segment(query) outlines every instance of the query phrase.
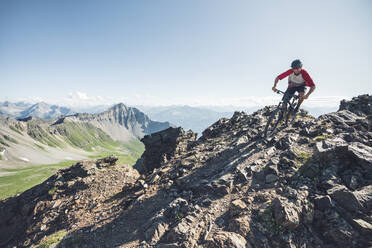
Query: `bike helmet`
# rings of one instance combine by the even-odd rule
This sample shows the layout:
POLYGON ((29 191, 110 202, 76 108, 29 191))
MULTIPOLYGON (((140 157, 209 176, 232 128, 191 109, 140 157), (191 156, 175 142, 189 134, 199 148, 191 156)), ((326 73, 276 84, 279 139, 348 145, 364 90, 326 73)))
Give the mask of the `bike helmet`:
POLYGON ((298 59, 296 60, 294 60, 291 65, 292 69, 295 69, 303 67, 302 66, 302 62, 298 59))

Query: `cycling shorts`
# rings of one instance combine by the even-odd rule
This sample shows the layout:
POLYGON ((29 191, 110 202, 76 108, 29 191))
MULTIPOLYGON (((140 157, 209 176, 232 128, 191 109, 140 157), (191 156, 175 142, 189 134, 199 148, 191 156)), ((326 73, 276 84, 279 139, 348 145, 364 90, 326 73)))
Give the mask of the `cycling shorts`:
POLYGON ((305 86, 298 86, 296 87, 288 87, 284 95, 283 96, 282 101, 285 102, 289 102, 290 100, 293 96, 296 91, 300 93, 302 92, 303 94, 305 91, 305 86))

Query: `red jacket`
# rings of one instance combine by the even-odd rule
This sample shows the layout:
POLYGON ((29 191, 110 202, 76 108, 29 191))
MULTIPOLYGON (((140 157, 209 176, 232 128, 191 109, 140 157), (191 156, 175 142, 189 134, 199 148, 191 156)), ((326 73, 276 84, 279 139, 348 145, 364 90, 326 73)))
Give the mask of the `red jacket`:
MULTIPOLYGON (((311 87, 315 86, 315 85, 312 79, 306 70, 302 69, 301 68, 301 72, 300 72, 305 82, 305 86, 311 87)), ((293 69, 290 69, 283 73, 278 76, 279 80, 281 80, 293 73, 294 73, 293 69)), ((288 87, 293 87, 289 85, 288 87)))

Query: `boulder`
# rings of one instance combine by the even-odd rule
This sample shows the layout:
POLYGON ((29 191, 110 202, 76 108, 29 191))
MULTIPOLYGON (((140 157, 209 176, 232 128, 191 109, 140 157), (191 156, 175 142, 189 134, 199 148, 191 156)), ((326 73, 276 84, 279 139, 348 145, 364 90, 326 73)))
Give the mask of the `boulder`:
POLYGON ((245 203, 241 200, 234 200, 231 204, 229 211, 231 216, 235 216, 239 215, 243 213, 247 210, 247 207, 245 203))
POLYGON ((357 212, 362 211, 363 207, 361 203, 357 198, 355 194, 342 185, 337 185, 327 191, 328 195, 342 207, 347 210, 351 212, 357 212))
POLYGON ((353 192, 353 193, 358 201, 363 207, 365 212, 371 212, 372 210, 372 185, 368 185, 358 190, 353 192))
POLYGON ((344 100, 341 101, 338 111, 347 110, 352 112, 360 116, 363 116, 372 115, 372 95, 366 94, 362 95, 357 96, 359 97, 353 97, 350 101, 344 100))
POLYGON ((274 182, 278 180, 278 176, 277 176, 273 174, 267 174, 265 180, 267 184, 269 184, 274 182))
POLYGON ((273 212, 274 214, 275 220, 277 224, 283 226, 281 227, 288 228, 293 230, 295 229, 299 226, 300 222, 300 216, 299 212, 297 208, 294 204, 287 201, 283 199, 277 198, 275 198, 272 203, 273 212))
POLYGON ((246 248, 247 240, 239 234, 232 232, 220 231, 216 231, 218 232, 215 232, 210 235, 211 239, 208 240, 207 245, 208 248, 246 248))
POLYGON ((163 222, 155 222, 150 228, 146 230, 145 235, 145 237, 149 244, 152 245, 156 244, 161 238, 167 230, 168 228, 168 224, 163 222))
POLYGON ((332 203, 331 198, 327 195, 325 196, 318 196, 314 198, 314 202, 316 209, 317 209, 324 212, 332 208, 332 203))
POLYGON ((155 168, 159 168, 165 162, 174 156, 183 154, 189 149, 189 145, 196 140, 197 134, 190 130, 186 132, 180 127, 176 128, 171 127, 167 129, 156 133, 148 135, 141 139, 145 146, 145 151, 142 156, 137 162, 134 167, 136 169, 142 174, 147 174, 154 170, 155 168))
POLYGON ((348 153, 351 157, 355 159, 360 166, 366 169, 371 170, 372 168, 372 147, 363 144, 358 142, 353 142, 345 149, 340 149, 340 152, 344 152, 348 153))
POLYGON ((372 224, 362 219, 353 219, 353 224, 362 234, 369 235, 371 238, 372 234, 372 224))
POLYGON ((243 236, 243 237, 247 236, 250 231, 250 220, 249 216, 245 215, 237 218, 231 219, 228 227, 229 231, 237 233, 243 236))

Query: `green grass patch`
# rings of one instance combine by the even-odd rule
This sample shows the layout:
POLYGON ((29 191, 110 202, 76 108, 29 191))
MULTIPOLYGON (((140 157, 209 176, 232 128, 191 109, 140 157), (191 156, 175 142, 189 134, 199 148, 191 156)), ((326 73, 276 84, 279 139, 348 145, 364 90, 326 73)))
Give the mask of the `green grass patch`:
POLYGON ((34 144, 35 146, 44 151, 46 151, 46 149, 42 146, 35 143, 34 144))
POLYGON ((5 146, 9 147, 9 144, 4 141, 2 137, 0 137, 0 145, 1 143, 4 147, 5 146))
POLYGON ((113 150, 122 144, 111 139, 112 138, 100 129, 88 123, 63 122, 55 127, 56 131, 62 136, 63 136, 67 143, 77 148, 83 149, 89 152, 93 152, 95 147, 100 147, 109 150, 113 150))
POLYGON ((145 149, 145 147, 143 143, 136 139, 133 139, 128 142, 129 143, 124 144, 124 147, 128 149, 131 152, 135 154, 139 155, 139 157, 141 156, 145 149))
MULTIPOLYGON (((60 169, 68 167, 77 162, 75 161, 65 161, 55 164, 39 165, 29 166, 24 168, 6 169, 1 169, 0 172, 10 173, 0 176, 0 200, 23 192, 36 185, 41 183, 55 173, 60 169)), ((102 158, 111 155, 116 155, 119 159, 117 164, 123 164, 134 165, 136 161, 140 158, 145 149, 143 144, 138 139, 134 139, 126 144, 122 144, 117 142, 109 143, 100 143, 102 149, 100 150, 95 149, 90 158, 102 158)), ((45 150, 45 148, 35 143, 35 145, 41 149, 45 150)), ((49 194, 53 194, 55 192, 50 191, 49 194)))
POLYGON ((2 155, 0 155, 0 160, 2 160, 2 155))
POLYGON ((297 159, 300 159, 302 161, 306 161, 310 158, 310 154, 306 152, 301 151, 301 152, 296 153, 297 159))
POLYGON ((318 141, 327 139, 328 138, 324 135, 319 135, 321 136, 317 136, 312 140, 318 141))
POLYGON ((298 168, 305 164, 310 158, 311 156, 312 155, 307 152, 302 151, 298 152, 295 152, 296 156, 296 167, 298 167, 298 168))
POLYGON ((55 185, 54 187, 49 190, 48 193, 50 195, 52 195, 56 192, 57 188, 55 185))
POLYGON ((34 166, 29 166, 25 168, 7 169, 2 169, 0 172, 7 172, 11 173, 0 177, 0 199, 10 197, 23 192, 44 181, 60 169, 68 167, 77 162, 75 161, 65 161, 55 164, 42 165, 34 166))
POLYGON ((9 128, 14 131, 21 135, 22 135, 24 134, 15 127, 11 125, 10 124, 9 128))
POLYGON ((39 248, 47 248, 54 244, 59 244, 64 238, 67 235, 67 231, 65 230, 61 230, 44 238, 36 247, 39 248))
POLYGON ((333 135, 331 134, 326 134, 322 133, 324 134, 317 136, 314 138, 313 137, 313 141, 317 142, 318 141, 325 140, 333 137, 333 135))
POLYGON ((134 165, 144 152, 145 148, 143 143, 136 139, 131 139, 128 143, 124 144, 122 144, 114 149, 104 150, 88 157, 93 158, 101 158, 106 157, 110 155, 114 155, 118 157, 117 165, 118 164, 123 164, 134 165))

